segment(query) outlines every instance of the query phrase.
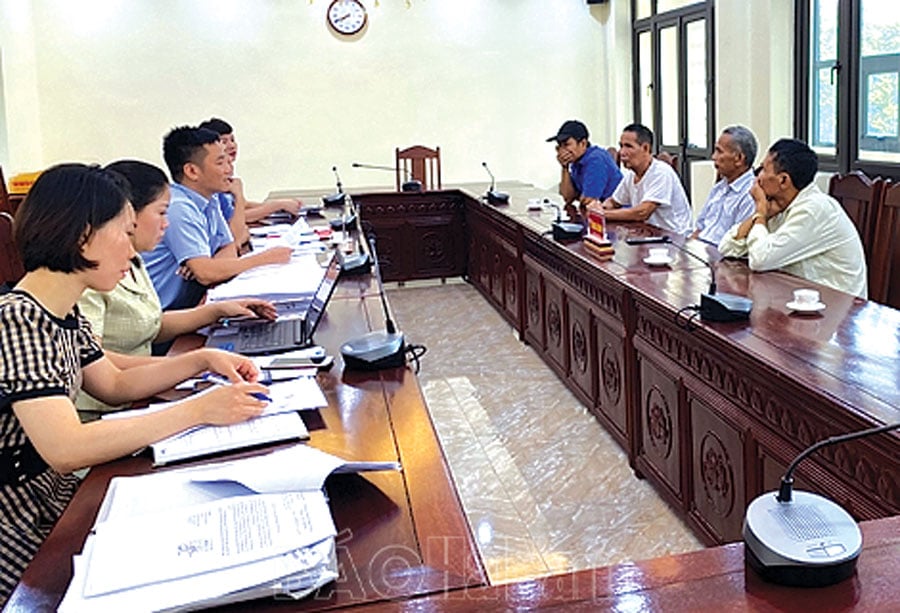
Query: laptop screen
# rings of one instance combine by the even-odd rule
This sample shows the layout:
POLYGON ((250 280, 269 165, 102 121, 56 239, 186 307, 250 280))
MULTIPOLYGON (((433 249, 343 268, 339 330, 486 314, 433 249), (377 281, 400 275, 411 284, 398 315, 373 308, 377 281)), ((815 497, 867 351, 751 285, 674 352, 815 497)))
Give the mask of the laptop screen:
POLYGON ((333 254, 325 274, 308 308, 306 315, 306 335, 307 341, 311 342, 314 333, 333 293, 340 273, 340 266, 337 256, 336 258, 333 254))

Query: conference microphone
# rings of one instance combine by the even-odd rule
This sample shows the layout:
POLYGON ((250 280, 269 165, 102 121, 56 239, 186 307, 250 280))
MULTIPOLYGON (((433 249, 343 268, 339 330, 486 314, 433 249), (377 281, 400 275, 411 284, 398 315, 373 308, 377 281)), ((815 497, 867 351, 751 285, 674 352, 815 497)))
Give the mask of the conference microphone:
POLYGON ((332 170, 336 178, 336 186, 337 190, 336 193, 322 197, 323 203, 325 207, 336 206, 343 206, 344 202, 344 195, 340 178, 336 166, 332 166, 332 170))
POLYGON ((336 222, 341 222, 343 240, 347 241, 347 226, 355 224, 356 233, 358 238, 359 250, 345 255, 340 247, 336 252, 341 271, 341 276, 352 276, 371 272, 372 259, 364 245, 368 244, 361 240, 363 236, 360 213, 355 203, 349 195, 345 197, 345 208, 341 219, 332 220, 332 226, 336 222))
POLYGON ((401 187, 401 191, 406 192, 419 192, 423 191, 421 182, 411 177, 411 173, 408 169, 401 167, 392 167, 380 165, 366 164, 355 162, 350 165, 355 168, 361 168, 381 170, 386 170, 395 172, 402 171, 405 176, 405 180, 401 187))
POLYGON ((752 299, 732 294, 717 292, 717 288, 715 272, 715 265, 707 259, 692 252, 683 245, 673 242, 674 246, 682 252, 701 262, 710 270, 711 280, 708 292, 701 294, 699 310, 700 319, 705 321, 726 322, 740 321, 749 319, 752 306, 752 299))
POLYGON ((558 204, 552 202, 547 203, 556 210, 556 219, 551 225, 553 239, 562 242, 573 241, 582 238, 584 231, 584 227, 582 223, 566 222, 562 222, 562 211, 558 204))
POLYGON ((406 349, 403 333, 398 330, 392 318, 386 299, 378 261, 375 249, 374 237, 367 237, 366 242, 373 261, 374 275, 376 279, 383 312, 385 317, 385 330, 372 332, 346 342, 341 347, 341 353, 347 370, 356 370, 371 371, 404 366, 406 361, 405 355, 406 349))
POLYGON ((799 454, 788 467, 782 479, 778 493, 768 492, 754 499, 747 508, 742 529, 745 546, 745 558, 748 565, 765 580, 782 585, 806 587, 823 587, 846 579, 854 573, 862 545, 862 536, 856 521, 838 504, 817 494, 793 489, 793 471, 802 460, 821 448, 886 432, 900 428, 900 422, 829 438, 814 444, 799 454))
POLYGON ((493 174, 490 170, 486 162, 482 162, 482 165, 489 175, 491 179, 491 184, 489 189, 485 195, 488 204, 495 205, 508 204, 509 200, 509 194, 495 190, 495 178, 493 174))

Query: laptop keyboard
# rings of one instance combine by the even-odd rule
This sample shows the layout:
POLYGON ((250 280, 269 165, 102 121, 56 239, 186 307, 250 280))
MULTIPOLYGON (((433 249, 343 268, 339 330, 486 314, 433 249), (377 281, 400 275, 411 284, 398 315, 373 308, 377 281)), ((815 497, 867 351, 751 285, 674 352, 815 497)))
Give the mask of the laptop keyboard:
POLYGON ((275 349, 281 347, 288 347, 292 345, 302 345, 304 341, 304 320, 299 318, 268 324, 242 327, 240 331, 241 346, 244 351, 275 349))

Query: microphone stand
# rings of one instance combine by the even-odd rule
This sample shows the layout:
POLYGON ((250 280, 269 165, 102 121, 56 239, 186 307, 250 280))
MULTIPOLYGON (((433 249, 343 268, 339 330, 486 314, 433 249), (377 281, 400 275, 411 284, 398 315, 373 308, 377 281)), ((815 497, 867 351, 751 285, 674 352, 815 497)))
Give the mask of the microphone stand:
POLYGON ((572 241, 582 238, 584 232, 584 228, 583 224, 570 222, 562 222, 562 209, 556 204, 551 202, 547 203, 554 208, 557 214, 556 219, 551 225, 553 239, 559 242, 572 241))
POLYGON ((677 249, 701 262, 710 270, 711 280, 708 293, 701 294, 699 310, 700 319, 705 321, 730 322, 750 319, 749 318, 752 307, 752 300, 746 297, 725 293, 718 293, 715 272, 715 265, 708 260, 692 252, 683 245, 676 242, 671 242, 677 249))
POLYGON ((337 171, 337 167, 333 165, 332 170, 336 178, 336 185, 337 189, 336 193, 322 197, 323 203, 325 207, 341 206, 344 202, 344 195, 340 178, 337 171))
POLYGON ((821 448, 886 432, 900 428, 899 422, 829 438, 814 444, 799 454, 789 465, 782 479, 778 493, 768 492, 757 497, 747 507, 742 528, 746 564, 765 580, 782 585, 806 587, 821 587, 833 584, 853 576, 862 547, 862 536, 856 521, 838 504, 822 496, 809 492, 793 490, 793 471, 802 460, 821 448))
POLYGON ((495 177, 488 167, 487 162, 482 162, 482 165, 491 178, 491 185, 485 195, 488 204, 495 205, 509 204, 509 194, 504 192, 495 191, 495 177))
POLYGON ((406 192, 421 192, 423 191, 421 182, 411 177, 411 173, 408 169, 401 167, 391 167, 379 165, 366 164, 355 162, 350 165, 355 168, 363 168, 381 170, 387 170, 395 172, 401 171, 404 172, 406 178, 405 182, 401 185, 401 191, 406 192))

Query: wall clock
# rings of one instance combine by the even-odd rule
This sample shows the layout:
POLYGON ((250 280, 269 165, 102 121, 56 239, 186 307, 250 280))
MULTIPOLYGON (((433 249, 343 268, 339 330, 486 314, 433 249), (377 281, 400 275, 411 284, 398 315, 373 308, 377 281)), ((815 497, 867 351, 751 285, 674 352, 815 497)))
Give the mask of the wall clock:
POLYGON ((326 17, 328 25, 338 34, 347 36, 351 36, 361 31, 367 23, 367 12, 365 7, 360 0, 332 0, 327 11, 326 17))

